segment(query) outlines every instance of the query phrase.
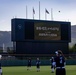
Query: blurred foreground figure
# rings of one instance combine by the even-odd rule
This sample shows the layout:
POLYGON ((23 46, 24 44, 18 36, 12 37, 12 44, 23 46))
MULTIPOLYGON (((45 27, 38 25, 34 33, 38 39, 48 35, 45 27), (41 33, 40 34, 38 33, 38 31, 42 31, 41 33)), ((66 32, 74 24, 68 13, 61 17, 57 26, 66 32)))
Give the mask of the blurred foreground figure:
MULTIPOLYGON (((0 63, 0 75, 2 75, 2 73, 1 62, 0 63)), ((2 57, 2 56, 1 54, 0 57, 0 61, 2 57)))
POLYGON ((55 62, 56 64, 56 75, 66 75, 65 64, 65 59, 63 54, 61 50, 59 50, 55 52, 56 54, 55 62))

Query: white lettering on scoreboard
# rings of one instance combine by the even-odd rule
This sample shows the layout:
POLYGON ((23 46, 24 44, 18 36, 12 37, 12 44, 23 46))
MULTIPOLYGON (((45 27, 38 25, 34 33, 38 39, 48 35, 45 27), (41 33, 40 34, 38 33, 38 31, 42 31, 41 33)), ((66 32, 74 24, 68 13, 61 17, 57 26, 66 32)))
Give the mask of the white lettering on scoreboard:
POLYGON ((61 40, 61 34, 60 25, 55 23, 55 24, 46 23, 48 24, 42 23, 37 23, 39 24, 35 23, 34 28, 34 39, 37 40, 61 40))
POLYGON ((45 27, 36 27, 36 30, 54 30, 59 31, 59 28, 55 27, 49 27, 51 28, 45 27))

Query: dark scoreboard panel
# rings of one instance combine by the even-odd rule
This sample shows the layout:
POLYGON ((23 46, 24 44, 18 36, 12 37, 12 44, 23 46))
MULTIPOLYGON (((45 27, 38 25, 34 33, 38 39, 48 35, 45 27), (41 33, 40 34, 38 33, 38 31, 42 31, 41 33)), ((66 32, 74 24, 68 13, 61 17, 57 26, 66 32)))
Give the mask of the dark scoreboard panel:
POLYGON ((70 42, 71 40, 71 23, 69 22, 53 21, 48 21, 40 20, 36 20, 22 19, 12 19, 12 41, 32 41, 43 42, 41 41, 46 42, 59 42, 57 41, 62 42, 70 42))
POLYGON ((59 50, 63 50, 61 51, 65 54, 69 53, 68 52, 68 43, 64 43, 58 42, 55 43, 51 42, 50 43, 44 42, 46 43, 42 42, 16 42, 16 53, 19 54, 24 54, 28 56, 31 56, 29 55, 34 56, 38 56, 36 55, 41 56, 45 56, 53 54, 55 54, 55 51, 59 50))
POLYGON ((51 54, 54 54, 57 49, 58 51, 58 49, 63 51, 64 54, 67 54, 69 50, 68 45, 68 44, 71 40, 71 24, 70 22, 54 21, 49 21, 39 20, 23 19, 15 18, 11 20, 11 37, 12 35, 11 40, 16 43, 14 44, 15 46, 16 54, 25 54, 27 56, 41 56, 39 55, 43 56, 47 56, 51 54))

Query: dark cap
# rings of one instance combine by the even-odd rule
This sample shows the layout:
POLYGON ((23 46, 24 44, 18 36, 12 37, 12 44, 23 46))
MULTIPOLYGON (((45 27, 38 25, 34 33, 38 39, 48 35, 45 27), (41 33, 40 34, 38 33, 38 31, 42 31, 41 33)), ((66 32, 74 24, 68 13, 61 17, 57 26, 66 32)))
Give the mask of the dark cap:
POLYGON ((58 54, 62 54, 62 51, 60 50, 58 50, 58 54))

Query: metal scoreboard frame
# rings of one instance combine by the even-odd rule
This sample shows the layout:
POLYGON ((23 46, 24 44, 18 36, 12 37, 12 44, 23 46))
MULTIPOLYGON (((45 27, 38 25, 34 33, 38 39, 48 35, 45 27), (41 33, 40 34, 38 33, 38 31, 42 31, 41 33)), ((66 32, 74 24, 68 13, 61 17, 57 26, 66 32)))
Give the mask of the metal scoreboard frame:
POLYGON ((39 55, 43 56, 47 56, 51 54, 54 54, 55 51, 59 49, 61 49, 65 55, 66 54, 68 53, 68 43, 71 42, 71 24, 70 22, 56 21, 52 21, 40 20, 24 19, 19 18, 15 18, 11 20, 11 40, 16 43, 13 45, 15 46, 16 54, 25 54, 27 56, 41 56, 39 55))

